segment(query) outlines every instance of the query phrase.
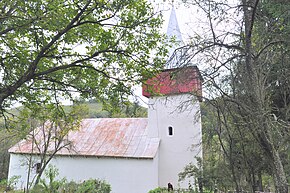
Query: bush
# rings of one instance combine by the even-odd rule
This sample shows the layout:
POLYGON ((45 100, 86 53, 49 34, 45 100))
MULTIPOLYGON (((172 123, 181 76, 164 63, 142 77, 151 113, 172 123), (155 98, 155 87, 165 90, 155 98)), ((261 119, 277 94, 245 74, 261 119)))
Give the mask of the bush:
POLYGON ((103 181, 98 180, 94 179, 89 179, 91 180, 87 180, 82 183, 77 183, 73 181, 72 181, 68 183, 64 183, 59 181, 55 181, 50 185, 41 183, 33 187, 30 192, 33 193, 40 193, 38 192, 47 193, 110 193, 111 189, 110 185, 103 181))
POLYGON ((89 179, 91 180, 84 181, 78 188, 76 193, 109 193, 111 192, 111 188, 109 184, 105 183, 104 181, 100 181, 95 179, 89 179))
POLYGON ((167 188, 161 188, 159 187, 153 190, 151 190, 147 193, 197 193, 193 190, 177 189, 174 189, 174 191, 168 191, 167 188))
POLYGON ((20 177, 21 176, 12 176, 9 180, 9 181, 6 179, 1 180, 0 183, 0 191, 4 191, 2 190, 7 191, 12 190, 16 187, 14 187, 15 185, 18 181, 20 177))
POLYGON ((75 183, 77 182, 72 181, 68 183, 67 183, 63 186, 63 190, 64 188, 65 192, 70 193, 75 193, 77 191, 78 187, 80 184, 75 183))
POLYGON ((48 180, 48 184, 45 179, 41 179, 39 184, 35 185, 31 190, 31 193, 40 193, 38 192, 47 193, 110 193, 111 189, 110 185, 103 181, 94 179, 90 179, 85 181, 81 183, 77 183, 73 181, 67 183, 67 180, 64 178, 60 180, 56 180, 57 174, 58 176, 58 171, 55 167, 51 166, 49 166, 48 170, 45 174, 45 175, 49 181, 48 180))
POLYGON ((0 192, 4 192, 6 190, 7 186, 7 181, 8 180, 4 179, 0 181, 0 192))
POLYGON ((162 190, 160 187, 157 188, 153 190, 150 190, 149 193, 162 193, 166 191, 167 193, 167 190, 163 188, 162 190))
POLYGON ((62 186, 64 186, 65 183, 66 185, 66 179, 64 178, 60 180, 56 180, 56 176, 57 177, 59 173, 58 174, 58 169, 53 166, 49 165, 48 169, 45 173, 46 178, 49 180, 47 184, 47 181, 43 179, 41 179, 39 184, 35 185, 31 191, 31 193, 37 193, 41 192, 46 193, 59 193, 62 186))

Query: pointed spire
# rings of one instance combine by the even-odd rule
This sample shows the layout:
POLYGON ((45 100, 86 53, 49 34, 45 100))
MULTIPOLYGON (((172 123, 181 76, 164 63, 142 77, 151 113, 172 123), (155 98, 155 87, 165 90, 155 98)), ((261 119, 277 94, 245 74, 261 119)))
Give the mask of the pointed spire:
POLYGON ((181 47, 183 44, 182 36, 180 30, 178 23, 174 6, 172 3, 172 7, 169 21, 167 31, 167 35, 170 39, 173 37, 175 38, 175 42, 173 44, 171 48, 169 48, 168 59, 165 68, 169 69, 178 67, 180 64, 180 60, 181 54, 175 52, 177 48, 181 47))
POLYGON ((167 34, 170 38, 174 36, 175 36, 177 42, 178 42, 182 43, 183 41, 182 42, 182 37, 178 23, 175 10, 174 6, 172 4, 172 8, 171 12, 168 26, 167 30, 167 34))

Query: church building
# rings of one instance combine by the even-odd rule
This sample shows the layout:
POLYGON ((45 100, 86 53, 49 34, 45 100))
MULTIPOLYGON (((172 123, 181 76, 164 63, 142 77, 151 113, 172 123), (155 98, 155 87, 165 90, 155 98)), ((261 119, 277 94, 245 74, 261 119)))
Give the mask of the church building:
MULTIPOLYGON (((201 141, 202 137, 201 128, 200 107, 201 91, 201 77, 198 68, 192 65, 187 65, 181 68, 177 66, 170 66, 155 77, 148 80, 143 86, 143 96, 148 97, 148 118, 105 118, 83 119, 80 125, 80 128, 69 132, 67 139, 71 142, 72 146, 60 150, 49 163, 58 169, 60 179, 64 177, 69 181, 81 182, 87 179, 97 179, 104 180, 111 185, 112 193, 148 193, 149 190, 159 187, 167 187, 168 183, 172 184, 174 188, 188 188, 189 183, 193 183, 192 178, 185 181, 179 181, 178 174, 183 171, 184 167, 190 163, 196 164, 195 156, 202 157, 201 141)), ((28 138, 18 143, 9 150, 10 154, 9 179, 15 176, 20 176, 15 188, 19 189, 25 189, 28 177, 28 166, 27 162, 31 156, 36 165, 39 159, 36 151, 32 147, 33 140, 28 138)), ((177 40, 182 38, 179 30, 174 8, 171 13, 168 31, 169 36, 175 35, 177 40)), ((37 169, 31 169, 29 180, 37 174, 37 169)))

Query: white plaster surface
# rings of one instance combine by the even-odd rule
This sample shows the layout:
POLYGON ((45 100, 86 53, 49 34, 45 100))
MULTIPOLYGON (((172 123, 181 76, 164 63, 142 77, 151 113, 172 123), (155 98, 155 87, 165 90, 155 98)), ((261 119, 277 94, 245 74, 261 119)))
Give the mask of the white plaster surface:
MULTIPOLYGON (((73 180, 77 182, 81 182, 89 178, 105 180, 111 185, 112 193, 148 193, 148 191, 157 187, 158 185, 158 154, 155 159, 123 159, 111 158, 79 157, 56 156, 50 163, 58 168, 59 172, 59 178, 66 177, 67 181, 73 180)), ((24 162, 26 159, 24 155, 15 154, 11 154, 9 174, 9 178, 20 175, 21 177, 16 185, 17 189, 22 189, 26 186, 27 176, 27 166, 24 162)), ((31 179, 35 174, 35 169, 32 169, 31 179)), ((37 157, 34 157, 34 162, 37 162, 37 157)))
POLYGON ((159 187, 166 187, 169 182, 173 184, 174 187, 188 188, 188 183, 190 183, 190 179, 183 182, 178 182, 178 174, 183 170, 185 166, 191 162, 196 165, 195 156, 201 157, 202 153, 201 148, 201 142, 202 138, 201 131, 200 108, 198 100, 195 100, 193 95, 187 94, 178 95, 155 97, 149 99, 148 117, 149 137, 160 137, 159 158, 159 187), (173 135, 169 137, 168 130, 169 125, 173 128, 173 135))

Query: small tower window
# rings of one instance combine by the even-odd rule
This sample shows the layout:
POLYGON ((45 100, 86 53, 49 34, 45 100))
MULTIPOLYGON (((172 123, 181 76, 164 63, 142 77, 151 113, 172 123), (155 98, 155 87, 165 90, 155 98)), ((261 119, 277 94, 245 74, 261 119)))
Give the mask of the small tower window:
POLYGON ((168 129, 168 134, 169 136, 173 136, 173 127, 169 126, 168 129))

